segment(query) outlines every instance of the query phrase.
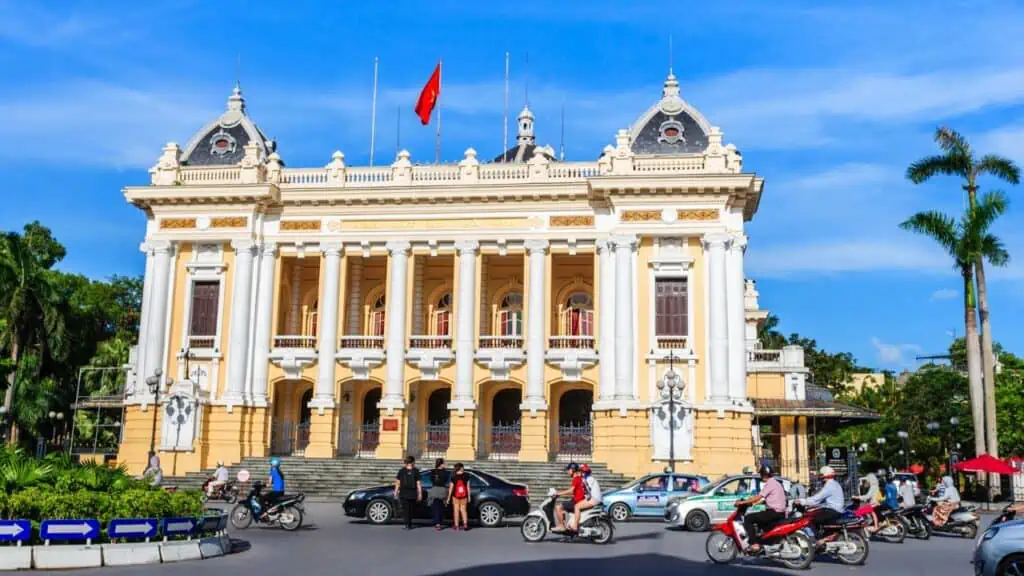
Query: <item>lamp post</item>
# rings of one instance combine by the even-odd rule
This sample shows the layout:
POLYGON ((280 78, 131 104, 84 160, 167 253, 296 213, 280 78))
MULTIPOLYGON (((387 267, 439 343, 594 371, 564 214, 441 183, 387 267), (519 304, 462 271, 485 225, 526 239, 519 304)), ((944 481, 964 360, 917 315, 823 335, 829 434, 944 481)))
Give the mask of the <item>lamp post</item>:
POLYGON ((150 450, 151 455, 155 454, 155 439, 157 428, 157 413, 159 409, 159 398, 160 386, 163 374, 162 369, 158 368, 154 371, 153 376, 146 379, 146 383, 150 391, 154 396, 153 403, 153 413, 152 428, 150 450))
POLYGON ((884 455, 884 448, 887 440, 883 437, 878 437, 875 441, 878 447, 880 460, 884 463, 885 458, 884 455))
POLYGON ((899 430, 896 435, 901 439, 903 444, 903 448, 900 452, 904 457, 905 470, 909 471, 909 436, 908 432, 903 430, 899 430))
POLYGON ((682 379, 674 370, 674 352, 670 352, 668 357, 669 361, 669 369, 657 384, 657 388, 663 392, 667 391, 669 400, 669 429, 670 433, 669 442, 669 468, 671 472, 675 472, 674 434, 675 432, 675 397, 676 391, 682 388, 682 379))

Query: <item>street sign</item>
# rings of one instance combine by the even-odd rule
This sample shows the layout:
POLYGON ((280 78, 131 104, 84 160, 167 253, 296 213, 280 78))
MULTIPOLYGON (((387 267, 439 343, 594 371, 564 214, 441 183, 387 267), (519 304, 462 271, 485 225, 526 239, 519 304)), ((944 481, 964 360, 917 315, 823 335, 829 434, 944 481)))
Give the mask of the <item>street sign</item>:
POLYGON ((848 449, 845 447, 828 447, 826 450, 827 465, 833 468, 837 476, 846 476, 848 473, 848 449))
POLYGON ((99 521, 92 519, 75 519, 71 520, 49 520, 41 522, 40 535, 43 540, 81 541, 94 539, 98 537, 100 529, 99 521))
POLYGON ((27 541, 31 535, 31 525, 29 520, 0 520, 0 542, 8 542, 27 541))
POLYGON ((198 524, 196 518, 167 518, 163 520, 162 528, 162 532, 165 536, 184 535, 189 535, 194 532, 198 524))
POLYGON ((117 519, 111 520, 108 526, 108 535, 112 538, 151 538, 157 534, 158 522, 156 519, 147 519, 117 519))

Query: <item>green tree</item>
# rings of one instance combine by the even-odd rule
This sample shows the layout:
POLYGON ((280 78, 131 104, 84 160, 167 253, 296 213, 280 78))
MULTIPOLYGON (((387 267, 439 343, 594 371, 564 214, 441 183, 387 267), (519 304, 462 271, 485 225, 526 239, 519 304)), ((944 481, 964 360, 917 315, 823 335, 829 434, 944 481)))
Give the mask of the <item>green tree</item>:
MULTIPOLYGON (((941 127, 936 130, 935 140, 942 150, 942 154, 926 157, 908 166, 907 177, 915 183, 921 183, 937 175, 949 175, 959 177, 968 196, 970 211, 978 206, 979 177, 988 175, 1013 185, 1019 184, 1020 170, 1014 162, 1004 157, 992 154, 977 157, 966 139, 952 128, 941 127)), ((984 261, 988 255, 983 253, 977 253, 974 260, 974 273, 977 285, 977 301, 980 318, 981 359, 984 382, 985 412, 987 424, 988 452, 994 456, 998 456, 998 445, 994 361, 996 357, 993 348, 984 261)), ((1008 257, 1001 262, 988 259, 994 266, 1005 266, 1008 257)))
POLYGON ((831 353, 819 347, 816 340, 804 337, 797 333, 792 333, 788 338, 778 329, 780 322, 776 315, 770 313, 759 332, 759 341, 763 349, 777 350, 789 345, 795 345, 803 348, 805 364, 811 371, 814 384, 827 388, 836 395, 842 394, 851 380, 853 374, 870 370, 859 365, 853 355, 847 352, 831 353))
MULTIPOLYGON (((1020 424, 1024 419, 1024 360, 1010 353, 1003 352, 998 355, 1001 369, 996 376, 996 386, 997 416, 1000 432, 999 440, 1000 452, 1005 455, 1013 455, 1024 456, 1024 428, 1020 424)), ((999 350, 997 342, 994 349, 999 350)))
POLYGON ((960 274, 963 282, 968 376, 970 387, 976 454, 985 453, 984 407, 976 306, 973 277, 976 263, 981 257, 994 262, 1006 261, 1008 256, 1000 241, 988 231, 993 221, 1006 210, 1006 199, 1000 192, 989 192, 982 197, 979 203, 962 217, 959 222, 948 215, 935 211, 917 213, 900 225, 903 229, 931 237, 954 259, 954 267, 960 274))

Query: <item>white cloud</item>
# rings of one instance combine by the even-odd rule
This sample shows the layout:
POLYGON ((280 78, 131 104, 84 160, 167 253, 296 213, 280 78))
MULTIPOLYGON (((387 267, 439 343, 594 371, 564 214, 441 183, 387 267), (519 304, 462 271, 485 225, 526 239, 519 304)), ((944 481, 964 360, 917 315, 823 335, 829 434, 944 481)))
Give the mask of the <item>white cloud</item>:
POLYGON ((940 289, 936 290, 930 295, 929 300, 930 302, 950 300, 957 298, 960 294, 959 290, 946 288, 947 289, 940 289))
POLYGON ((763 245, 752 242, 750 247, 747 268, 751 275, 766 277, 785 277, 853 272, 890 271, 937 273, 952 273, 949 259, 939 249, 911 239, 903 240, 895 238, 865 237, 846 239, 833 239, 804 243, 763 245))
POLYGON ((871 345, 876 349, 879 361, 883 366, 894 367, 910 367, 915 365, 919 362, 912 356, 922 353, 923 349, 921 346, 914 344, 893 344, 884 342, 877 337, 871 337, 871 345))

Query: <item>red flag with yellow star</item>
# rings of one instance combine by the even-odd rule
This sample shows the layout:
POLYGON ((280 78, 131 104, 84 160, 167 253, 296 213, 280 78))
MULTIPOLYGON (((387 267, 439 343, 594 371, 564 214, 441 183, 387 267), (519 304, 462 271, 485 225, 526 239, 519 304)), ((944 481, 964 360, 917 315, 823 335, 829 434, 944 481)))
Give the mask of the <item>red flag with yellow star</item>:
POLYGON ((423 125, 428 125, 439 95, 441 87, 441 64, 439 62, 422 91, 415 106, 415 112, 419 117, 423 125))

